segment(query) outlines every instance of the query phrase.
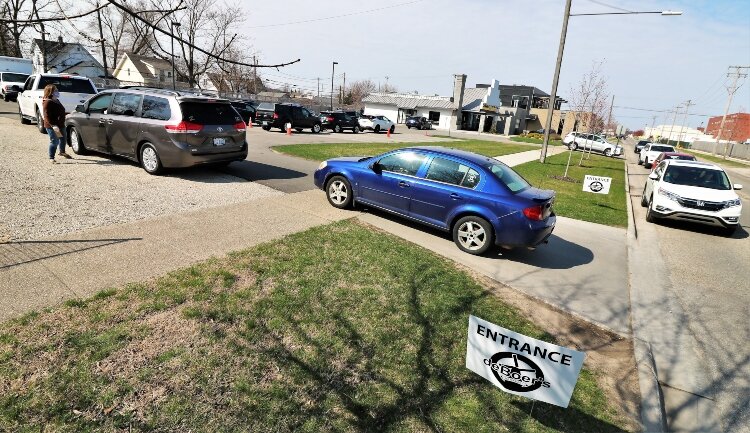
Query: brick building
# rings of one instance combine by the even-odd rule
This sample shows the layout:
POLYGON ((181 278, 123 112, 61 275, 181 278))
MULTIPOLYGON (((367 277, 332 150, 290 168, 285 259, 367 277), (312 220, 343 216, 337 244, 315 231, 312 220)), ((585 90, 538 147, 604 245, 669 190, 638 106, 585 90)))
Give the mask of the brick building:
POLYGON ((705 132, 713 137, 737 142, 744 142, 750 138, 750 113, 736 113, 727 115, 726 121, 724 127, 724 132, 721 137, 717 137, 720 129, 723 116, 716 116, 709 119, 705 132))

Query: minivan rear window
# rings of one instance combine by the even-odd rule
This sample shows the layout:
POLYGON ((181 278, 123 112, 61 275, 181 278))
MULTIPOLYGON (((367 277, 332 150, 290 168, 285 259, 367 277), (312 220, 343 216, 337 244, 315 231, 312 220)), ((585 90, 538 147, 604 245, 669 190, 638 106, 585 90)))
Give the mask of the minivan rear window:
POLYGON ((235 109, 228 103, 214 103, 192 102, 180 102, 183 120, 204 125, 232 125, 242 121, 235 109))
POLYGON ((257 108, 259 110, 266 110, 273 111, 274 109, 274 103, 264 102, 262 103, 260 103, 257 108))
POLYGON ((97 93, 96 90, 88 79, 80 79, 61 77, 46 77, 44 76, 40 78, 38 89, 44 89, 47 85, 52 84, 56 86, 59 92, 64 93, 62 92, 85 94, 93 94, 97 93))

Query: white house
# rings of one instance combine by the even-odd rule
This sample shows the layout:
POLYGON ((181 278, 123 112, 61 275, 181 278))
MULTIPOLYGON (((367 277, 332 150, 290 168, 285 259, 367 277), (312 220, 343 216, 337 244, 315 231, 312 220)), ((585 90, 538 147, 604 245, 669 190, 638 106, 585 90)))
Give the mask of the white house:
MULTIPOLYGON (((125 53, 119 60, 113 72, 113 76, 121 82, 125 84, 141 85, 157 87, 164 87, 171 86, 172 80, 172 64, 165 60, 158 58, 142 56, 131 53, 125 53)), ((188 85, 178 79, 177 83, 179 87, 185 87, 188 85)))
POLYGON ((451 97, 432 96, 409 94, 383 93, 373 93, 362 99, 365 105, 364 115, 382 115, 397 123, 404 123, 407 117, 414 116, 426 117, 432 121, 435 128, 440 129, 449 129, 454 112, 454 104, 451 97))
POLYGON ((41 39, 34 39, 31 46, 30 55, 33 65, 33 69, 35 73, 48 73, 75 74, 92 78, 105 77, 104 67, 91 54, 85 47, 78 43, 64 43, 61 36, 57 40, 47 40, 43 42, 41 39), (45 57, 47 66, 46 71, 44 67, 45 57))

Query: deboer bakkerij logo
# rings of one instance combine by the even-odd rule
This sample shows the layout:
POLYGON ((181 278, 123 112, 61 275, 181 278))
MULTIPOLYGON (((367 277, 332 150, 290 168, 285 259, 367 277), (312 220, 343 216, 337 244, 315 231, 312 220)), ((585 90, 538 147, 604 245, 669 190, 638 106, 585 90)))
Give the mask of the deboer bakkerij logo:
POLYGON ((590 187, 591 191, 596 192, 602 191, 604 188, 603 184, 602 183, 598 181, 594 181, 589 185, 589 189, 590 187))
POLYGON ((509 352, 498 352, 488 359, 484 359, 484 364, 489 366, 494 376, 502 386, 508 390, 518 392, 528 392, 533 391, 541 387, 550 388, 550 383, 545 380, 543 371, 530 359, 520 354, 509 352))

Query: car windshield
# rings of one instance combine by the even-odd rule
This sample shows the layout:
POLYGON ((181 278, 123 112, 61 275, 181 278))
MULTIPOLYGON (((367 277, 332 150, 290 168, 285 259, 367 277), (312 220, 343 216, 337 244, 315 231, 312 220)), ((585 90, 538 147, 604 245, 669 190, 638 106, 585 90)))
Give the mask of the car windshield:
POLYGON ((487 165, 484 166, 493 173, 497 179, 498 179, 509 188, 511 192, 516 193, 523 191, 531 186, 525 179, 506 165, 499 161, 491 162, 487 165))
POLYGON ((674 150, 674 148, 670 146, 660 146, 656 145, 658 146, 651 146, 649 150, 651 151, 664 152, 673 152, 674 150))
POLYGON ((40 78, 38 89, 42 89, 51 84, 56 86, 59 92, 64 93, 62 92, 85 94, 93 94, 97 93, 95 89, 88 79, 78 79, 67 77, 46 77, 44 76, 40 78))
POLYGON ((730 190, 731 186, 727 175, 721 170, 692 166, 669 165, 663 177, 663 182, 679 185, 698 187, 720 190, 730 190))
POLYGON ((694 156, 690 155, 669 155, 665 157, 669 159, 688 160, 695 161, 696 159, 694 156))
POLYGON ((15 73, 3 73, 2 76, 2 80, 8 82, 25 82, 28 77, 28 75, 15 73))

